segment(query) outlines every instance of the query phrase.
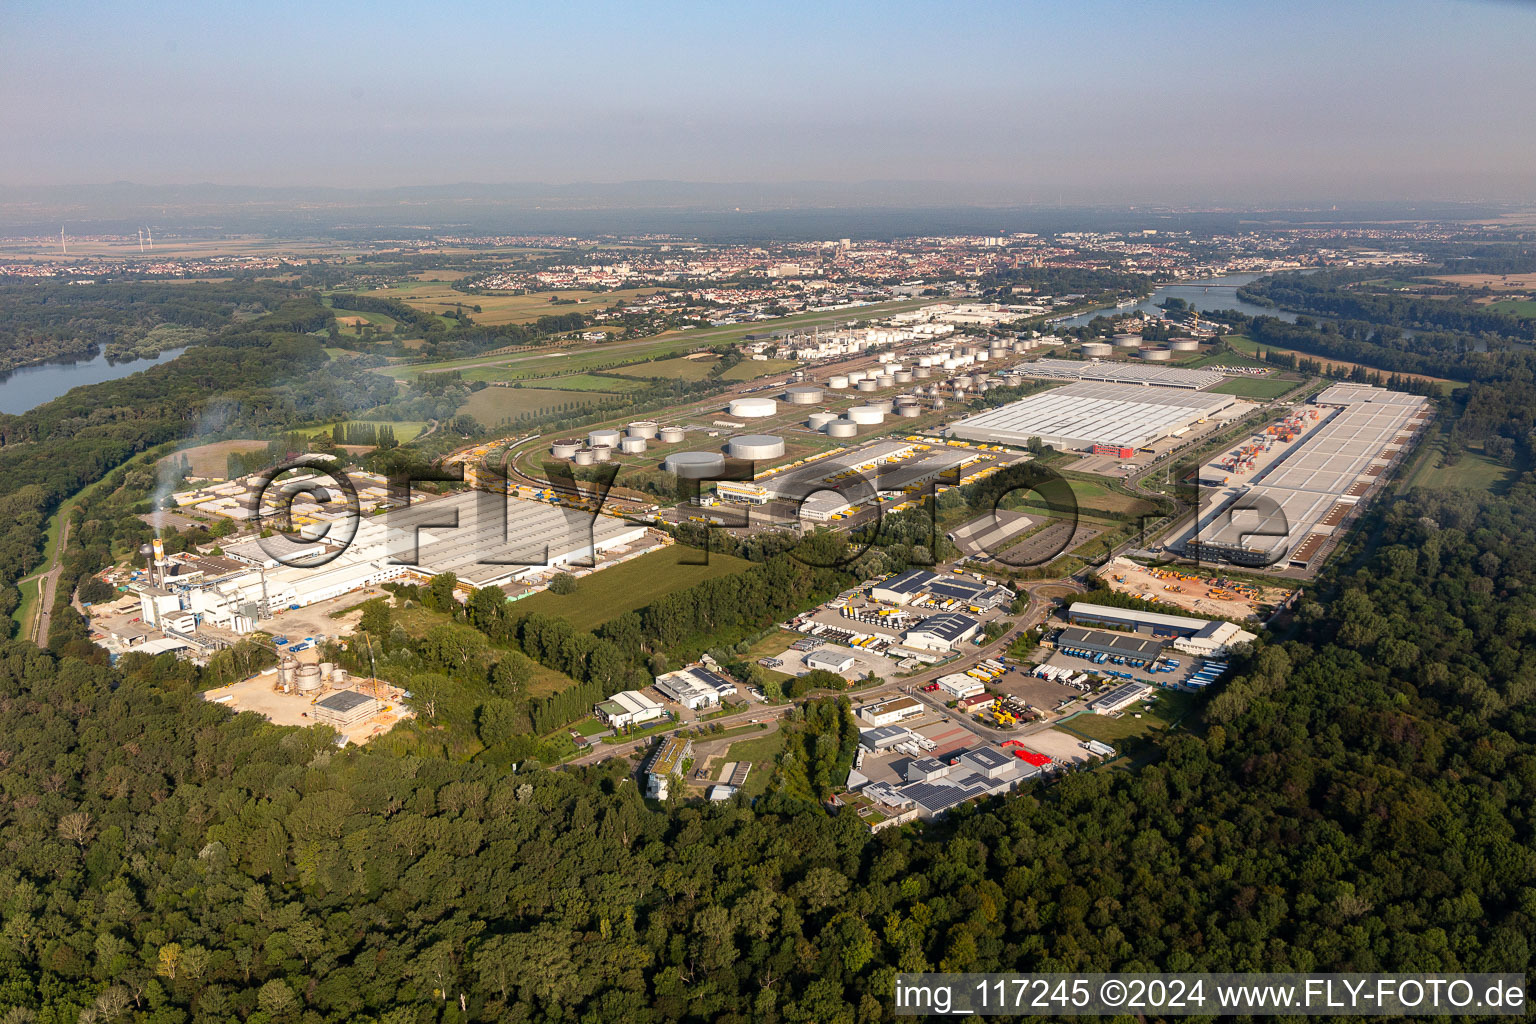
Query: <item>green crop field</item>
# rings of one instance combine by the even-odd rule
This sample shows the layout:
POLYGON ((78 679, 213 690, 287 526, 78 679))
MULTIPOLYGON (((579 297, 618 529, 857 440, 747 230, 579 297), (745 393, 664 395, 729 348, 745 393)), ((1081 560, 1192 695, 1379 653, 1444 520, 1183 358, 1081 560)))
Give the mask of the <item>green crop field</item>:
POLYGON ((1504 493, 1517 477, 1517 471, 1475 451, 1464 452, 1459 459, 1448 465, 1444 462, 1446 443, 1443 435, 1435 434, 1423 441, 1424 449, 1404 483, 1405 488, 1420 487, 1436 490, 1466 489, 1482 492, 1504 493))
MULTIPOLYGON (((383 330, 393 330, 398 323, 394 318, 382 313, 333 308, 333 312, 338 319, 343 321, 347 319, 360 319, 383 330)), ((355 333, 353 325, 343 322, 338 325, 343 336, 355 333)))
POLYGON ((1274 399, 1300 386, 1300 380, 1273 377, 1251 378, 1234 378, 1208 389, 1210 392, 1264 400, 1274 399))
POLYGON ((461 371, 464 381, 508 382, 528 387, 565 391, 618 393, 638 390, 646 386, 643 382, 627 378, 583 374, 530 378, 521 376, 506 368, 480 367, 461 371))
POLYGON ((760 360, 746 359, 722 373, 719 379, 738 382, 751 380, 766 376, 788 372, 798 366, 797 361, 776 359, 760 360))
POLYGON ((681 357, 637 363, 616 368, 613 372, 624 376, 649 379, 662 378, 691 381, 700 381, 706 379, 718 360, 709 355, 701 358, 693 358, 681 357))
POLYGON ((460 412, 470 415, 483 425, 494 425, 506 419, 515 419, 525 413, 539 415, 567 408, 572 409, 594 403, 608 396, 604 393, 560 390, 540 388, 513 388, 491 387, 473 393, 460 408, 460 412))
POLYGON ((1486 308, 1492 311, 1511 314, 1524 318, 1536 318, 1536 300, 1522 300, 1510 299, 1491 303, 1486 308))
POLYGON ((544 591, 519 601, 514 607, 516 616, 538 612, 562 617, 578 628, 589 630, 619 615, 642 607, 659 597, 709 579, 741 572, 751 567, 752 562, 714 552, 709 553, 707 565, 685 564, 682 559, 702 559, 703 553, 689 547, 671 546, 581 578, 575 594, 559 595, 544 591))

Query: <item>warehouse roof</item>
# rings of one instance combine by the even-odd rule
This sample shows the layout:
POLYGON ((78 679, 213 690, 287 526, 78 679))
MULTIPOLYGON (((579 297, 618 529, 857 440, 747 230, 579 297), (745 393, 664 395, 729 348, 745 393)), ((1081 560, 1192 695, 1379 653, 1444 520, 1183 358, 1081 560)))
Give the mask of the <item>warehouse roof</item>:
POLYGON ((1192 389, 1207 387, 1225 380, 1224 375, 1212 371, 1153 366, 1141 363, 1094 362, 1044 358, 1017 366, 1017 372, 1035 378, 1120 382, 1192 389))
POLYGON ((936 579, 935 574, 921 569, 910 569, 904 572, 874 585, 874 589, 878 589, 903 594, 913 594, 925 589, 929 583, 936 579))
POLYGON ((1050 445, 1079 446, 1098 443, 1136 447, 1224 410, 1237 403, 1236 397, 1184 389, 1112 383, 1080 382, 1012 402, 1001 407, 959 420, 948 430, 953 436, 1020 445, 1035 437, 1050 445))
POLYGON ((959 639, 979 626, 977 620, 964 615, 946 612, 925 618, 912 632, 921 632, 930 633, 942 639, 952 641, 959 639))
POLYGON ((1069 609, 1069 616, 1106 621, 1143 624, 1153 626, 1164 626, 1197 632, 1211 624, 1211 620, 1159 612, 1113 607, 1084 602, 1074 602, 1069 609))
POLYGON ((1136 658, 1152 658, 1161 653, 1164 644, 1158 641, 1132 635, 1071 627, 1062 630, 1057 640, 1057 647, 1093 647, 1136 658))

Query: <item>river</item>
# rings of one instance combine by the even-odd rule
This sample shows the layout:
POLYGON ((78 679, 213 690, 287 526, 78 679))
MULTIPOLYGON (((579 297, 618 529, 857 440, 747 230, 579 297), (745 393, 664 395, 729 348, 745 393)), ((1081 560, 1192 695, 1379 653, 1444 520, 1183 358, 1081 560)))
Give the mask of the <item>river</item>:
POLYGON ((103 352, 90 359, 69 362, 50 362, 21 367, 0 375, 0 413, 20 414, 63 395, 75 387, 103 382, 128 376, 134 373, 172 360, 185 351, 185 347, 163 350, 157 357, 112 363, 103 352))
POLYGON ((1130 307, 1101 309, 1077 315, 1050 326, 1057 327, 1074 327, 1086 325, 1096 317, 1131 313, 1137 311, 1145 311, 1151 316, 1160 317, 1164 314, 1159 305, 1169 298, 1182 298, 1200 311, 1233 310, 1248 316, 1266 315, 1293 322, 1296 318, 1295 314, 1275 308, 1258 306, 1238 299, 1235 293, 1238 288, 1266 275, 1256 274, 1234 274, 1211 279, 1171 284, 1158 288, 1150 297, 1130 307))

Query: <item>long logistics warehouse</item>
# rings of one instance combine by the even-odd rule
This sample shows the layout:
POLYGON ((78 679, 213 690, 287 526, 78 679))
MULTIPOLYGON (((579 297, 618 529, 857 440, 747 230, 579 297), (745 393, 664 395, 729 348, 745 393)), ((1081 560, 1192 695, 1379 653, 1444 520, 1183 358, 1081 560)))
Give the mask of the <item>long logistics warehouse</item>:
POLYGON ((1238 404, 1237 397, 1183 389, 1116 383, 1078 382, 1014 402, 958 421, 949 427, 949 435, 963 439, 1023 446, 1035 437, 1045 444, 1065 450, 1086 449, 1099 444, 1137 448, 1218 415, 1238 404))
POLYGON ((1335 409, 1324 423, 1254 479, 1251 485, 1235 490, 1230 500, 1215 500, 1184 547, 1187 554, 1256 567, 1280 565, 1309 569, 1329 539, 1359 503, 1368 498, 1387 469, 1412 447, 1429 415, 1427 398, 1360 385, 1334 385, 1314 398, 1315 404, 1335 409))
POLYGON ((1044 358, 1018 365, 1016 371, 1031 378, 1109 382, 1191 389, 1206 388, 1226 380, 1223 374, 1207 370, 1152 366, 1142 363, 1107 362, 1044 358))

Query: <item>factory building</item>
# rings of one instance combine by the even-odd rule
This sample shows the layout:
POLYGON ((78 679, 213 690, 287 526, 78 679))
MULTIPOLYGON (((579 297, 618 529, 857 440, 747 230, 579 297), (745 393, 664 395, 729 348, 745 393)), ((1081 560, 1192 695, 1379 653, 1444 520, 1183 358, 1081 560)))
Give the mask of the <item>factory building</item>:
POLYGON ((737 691, 736 684, 725 677, 704 668, 694 667, 669 673, 656 677, 655 686, 664 696, 692 710, 719 704, 723 697, 734 695, 737 691))
POLYGON ((951 437, 1025 447, 1032 438, 1061 450, 1091 450, 1096 444, 1138 448, 1221 414, 1238 404, 1237 397, 1190 390, 1116 383, 1079 382, 1025 398, 955 422, 947 430, 951 437))
POLYGON ((1077 601, 1068 609, 1068 620, 1074 623, 1150 632, 1154 637, 1170 639, 1177 650, 1196 656, 1212 657, 1225 654, 1237 645, 1257 639, 1256 635, 1230 622, 1148 611, 1118 608, 1077 601))
POLYGON ((992 585, 961 575, 942 575, 919 569, 911 569, 876 583, 871 587, 870 595, 877 600, 896 605, 904 605, 921 600, 926 596, 942 601, 954 600, 984 610, 990 610, 1012 601, 1014 594, 1008 588, 992 585))
POLYGON ((317 722, 330 725, 338 729, 348 728, 373 716, 383 710, 383 704, 375 698, 352 690, 339 690, 317 701, 313 706, 312 715, 317 722))
POLYGON ((858 710, 859 717, 873 727, 891 726, 924 713, 926 707, 914 698, 903 696, 883 701, 863 707, 858 710))
POLYGON ((594 711, 599 720, 616 729, 659 719, 663 716, 663 706, 639 691, 623 691, 596 705, 594 711))
MULTIPOLYGON (((1061 360, 1046 358, 1018 365, 1015 372, 1032 378, 1054 380, 1074 380, 1145 385, 1195 390, 1212 386, 1226 380, 1225 376, 1213 371, 1154 366, 1132 363, 1061 360)), ((1100 343, 1084 343, 1084 355, 1109 355, 1109 347, 1100 343)), ((1139 347, 1139 337, 1135 345, 1126 347, 1139 347)))
POLYGON ((1154 690, 1149 684, 1131 681, 1121 684, 1088 704, 1088 709, 1097 714, 1111 714, 1121 711, 1143 699, 1154 690))
POLYGON ((924 619, 919 625, 902 633, 902 643, 908 647, 936 651, 955 651, 966 641, 977 635, 981 628, 980 622, 968 616, 955 613, 945 612, 924 619))
POLYGON ((1057 648, 1069 648, 1138 660, 1155 660, 1162 653, 1165 643, 1155 639, 1102 630, 1069 627, 1062 630, 1055 641, 1057 648))

